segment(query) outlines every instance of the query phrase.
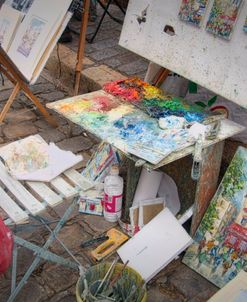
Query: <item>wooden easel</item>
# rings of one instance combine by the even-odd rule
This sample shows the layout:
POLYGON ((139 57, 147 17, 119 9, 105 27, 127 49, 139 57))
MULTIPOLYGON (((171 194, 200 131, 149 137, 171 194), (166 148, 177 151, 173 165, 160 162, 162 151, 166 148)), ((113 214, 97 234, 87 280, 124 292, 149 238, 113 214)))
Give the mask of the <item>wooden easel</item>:
POLYGON ((55 127, 57 126, 57 122, 55 120, 48 112, 40 102, 38 99, 32 92, 28 86, 28 82, 12 61, 7 54, 2 48, 0 45, 0 72, 1 72, 14 84, 14 88, 8 100, 0 114, 0 123, 2 123, 5 117, 18 93, 22 90, 27 97, 32 101, 44 116, 49 123, 53 126, 55 127))
POLYGON ((91 0, 85 0, 83 3, 82 16, 82 20, 80 32, 79 45, 77 55, 77 62, 75 70, 75 78, 74 91, 74 95, 78 95, 80 84, 81 72, 83 64, 84 53, 85 49, 86 35, 87 28, 89 15, 90 1, 91 0))

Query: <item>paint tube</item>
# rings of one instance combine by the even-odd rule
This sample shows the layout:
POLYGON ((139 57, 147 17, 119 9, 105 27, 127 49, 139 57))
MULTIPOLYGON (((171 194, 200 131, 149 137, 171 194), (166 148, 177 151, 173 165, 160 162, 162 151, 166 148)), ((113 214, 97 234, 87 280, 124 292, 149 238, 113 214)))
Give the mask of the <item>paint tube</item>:
POLYGON ((192 168, 191 173, 191 178, 194 180, 198 180, 201 174, 202 155, 202 145, 203 141, 202 139, 202 135, 200 134, 197 141, 195 145, 195 149, 194 152, 192 168))

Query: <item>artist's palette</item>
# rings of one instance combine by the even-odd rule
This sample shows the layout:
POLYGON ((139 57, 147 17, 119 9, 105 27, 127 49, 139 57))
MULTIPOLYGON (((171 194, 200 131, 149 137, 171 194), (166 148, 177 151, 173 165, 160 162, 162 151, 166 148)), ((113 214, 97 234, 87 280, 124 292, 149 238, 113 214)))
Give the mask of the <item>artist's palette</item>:
POLYGON ((213 116, 217 117, 217 114, 213 113, 206 112, 200 107, 185 100, 181 98, 170 95, 155 87, 137 78, 131 78, 129 79, 116 81, 105 85, 103 87, 105 91, 124 100, 132 103, 141 109, 145 111, 152 117, 156 118, 167 117, 172 115, 185 118, 187 122, 204 122, 213 116))
POLYGON ((176 129, 172 131, 166 131, 159 128, 158 120, 150 117, 144 112, 128 102, 121 102, 115 97, 103 91, 97 91, 82 96, 78 96, 55 102, 46 106, 53 109, 73 122, 77 124, 126 153, 131 153, 153 164, 157 164, 169 154, 174 151, 185 148, 193 143, 187 141, 189 136, 187 129, 176 129))

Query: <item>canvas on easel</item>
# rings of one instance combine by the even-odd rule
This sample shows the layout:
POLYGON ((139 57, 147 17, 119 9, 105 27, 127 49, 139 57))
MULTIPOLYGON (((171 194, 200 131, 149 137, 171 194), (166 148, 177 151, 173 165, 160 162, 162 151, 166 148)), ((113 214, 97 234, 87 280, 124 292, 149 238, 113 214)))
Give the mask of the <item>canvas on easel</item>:
POLYGON ((72 1, 73 0, 57 0, 53 1, 45 0, 36 0, 31 7, 19 28, 16 34, 16 38, 11 45, 8 54, 13 61, 29 82, 33 78, 33 73, 46 49, 50 42, 54 37, 59 27, 62 23, 72 1))
POLYGON ((22 13, 4 4, 3 4, 0 10, 0 43, 2 47, 7 52, 10 46, 10 45, 14 38, 17 29, 20 24, 23 17, 22 13))

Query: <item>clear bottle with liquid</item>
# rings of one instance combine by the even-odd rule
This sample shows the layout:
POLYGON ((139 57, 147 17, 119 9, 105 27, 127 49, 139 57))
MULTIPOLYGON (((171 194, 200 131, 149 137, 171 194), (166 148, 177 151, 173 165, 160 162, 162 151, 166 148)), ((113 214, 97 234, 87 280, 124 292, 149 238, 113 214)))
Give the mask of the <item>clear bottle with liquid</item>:
POLYGON ((111 168, 110 173, 105 179, 104 184, 104 216, 107 221, 111 222, 115 222, 121 217, 122 207, 123 185, 123 178, 119 176, 119 169, 117 165, 113 165, 111 168))

